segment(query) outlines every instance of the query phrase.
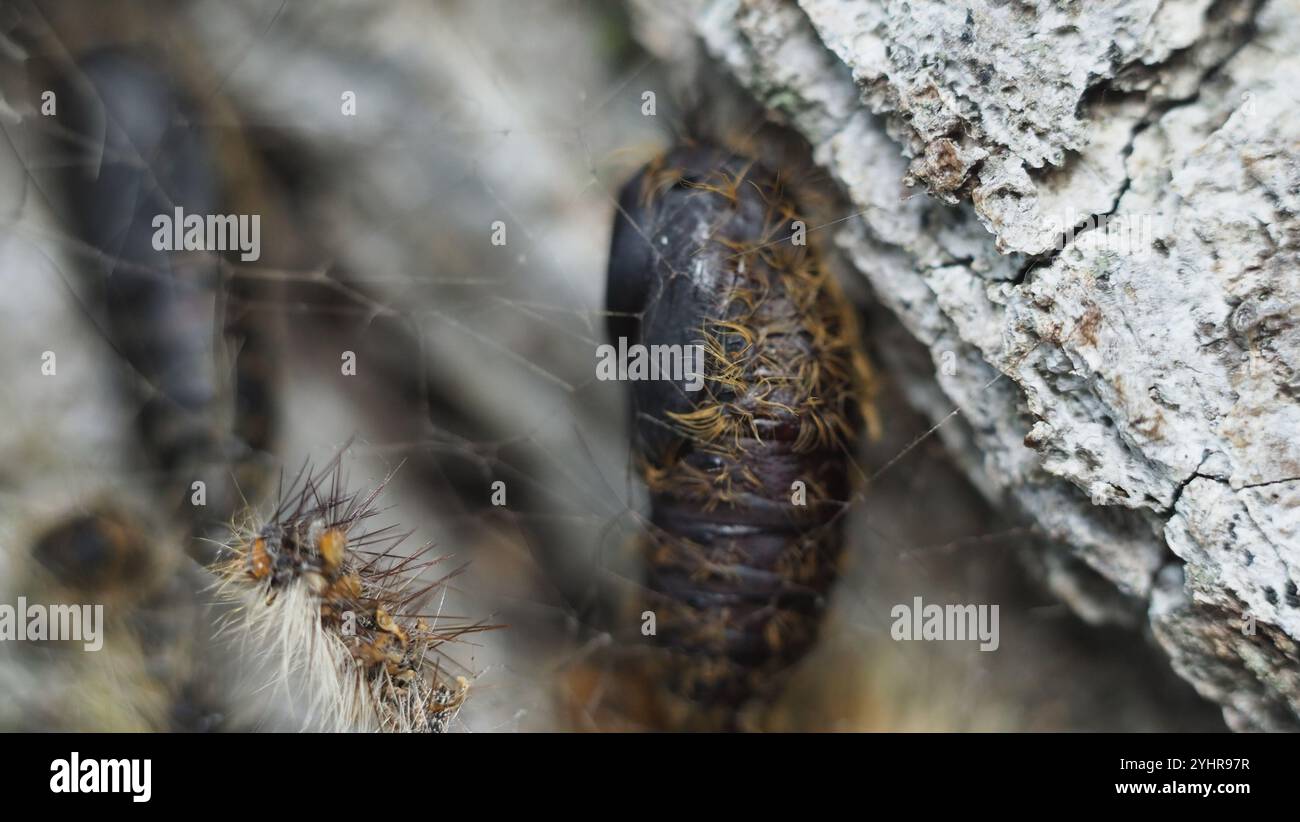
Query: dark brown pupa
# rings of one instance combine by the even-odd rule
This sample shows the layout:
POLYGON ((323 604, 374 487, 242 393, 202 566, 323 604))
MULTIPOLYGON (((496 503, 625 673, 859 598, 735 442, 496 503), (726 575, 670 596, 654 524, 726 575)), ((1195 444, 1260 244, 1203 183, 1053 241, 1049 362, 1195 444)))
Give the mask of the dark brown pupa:
POLYGON ((607 289, 608 329, 613 342, 705 347, 703 388, 689 392, 690 379, 631 381, 634 460, 651 496, 650 526, 638 540, 647 574, 643 593, 633 607, 637 626, 653 611, 655 635, 638 632, 622 644, 636 677, 649 686, 650 695, 638 699, 643 724, 664 727, 739 727, 744 710, 772 699, 787 671, 814 643, 841 552, 841 526, 851 489, 849 472, 853 447, 868 416, 869 374, 852 311, 814 249, 805 244, 806 223, 780 176, 755 162, 712 147, 677 147, 645 167, 623 188, 613 237, 607 289))

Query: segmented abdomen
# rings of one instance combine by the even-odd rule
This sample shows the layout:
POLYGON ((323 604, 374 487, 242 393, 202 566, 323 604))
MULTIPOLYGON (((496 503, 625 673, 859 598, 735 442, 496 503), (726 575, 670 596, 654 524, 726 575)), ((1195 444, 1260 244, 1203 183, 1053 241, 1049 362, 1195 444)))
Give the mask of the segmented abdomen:
POLYGON ((667 652, 669 689, 706 710, 729 715, 756 696, 770 695, 783 672, 812 646, 840 553, 840 517, 849 494, 848 458, 862 423, 862 404, 868 376, 849 307, 805 239, 802 218, 779 176, 756 164, 714 148, 677 148, 645 168, 624 190, 612 248, 607 301, 611 336, 650 345, 703 345, 704 385, 692 392, 692 379, 632 382, 635 457, 652 496, 652 526, 640 541, 648 571, 644 608, 654 611, 657 633, 651 639, 667 652))

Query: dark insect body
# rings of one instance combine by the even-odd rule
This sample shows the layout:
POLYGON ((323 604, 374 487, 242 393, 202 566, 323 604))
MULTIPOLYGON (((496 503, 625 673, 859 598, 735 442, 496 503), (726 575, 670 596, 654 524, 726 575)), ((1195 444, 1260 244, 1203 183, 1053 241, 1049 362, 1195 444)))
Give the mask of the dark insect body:
POLYGON ((849 457, 865 420, 870 379, 853 314, 816 252, 802 242, 807 232, 793 198, 778 175, 752 161, 706 146, 674 149, 643 169, 623 190, 612 244, 607 296, 610 338, 648 345, 704 346, 704 388, 687 391, 690 380, 632 381, 634 459, 651 495, 651 524, 639 540, 648 578, 636 616, 653 611, 656 633, 636 639, 657 646, 650 676, 665 693, 650 725, 735 727, 745 706, 771 699, 787 671, 812 647, 840 557, 842 515, 850 494, 849 457))
POLYGON ((141 533, 132 518, 114 510, 97 510, 91 513, 71 515, 51 525, 33 541, 32 556, 52 577, 57 583, 70 590, 102 595, 109 592, 135 586, 142 587, 151 570, 147 535, 141 533))
POLYGON ((242 296, 243 285, 224 282, 220 257, 210 252, 175 252, 155 247, 156 218, 179 209, 201 217, 226 211, 229 167, 239 155, 204 121, 212 117, 145 52, 109 46, 81 56, 61 82, 66 148, 76 158, 62 179, 70 226, 94 255, 87 270, 96 284, 109 339, 137 375, 135 390, 142 403, 138 426, 147 455, 166 478, 162 494, 187 500, 180 510, 194 518, 198 533, 220 532, 237 506, 239 494, 231 485, 232 469, 246 485, 255 472, 240 463, 270 445, 271 379, 274 356, 267 333, 241 315, 223 316, 228 298, 242 296), (192 482, 203 479, 209 499, 201 507, 189 503, 192 482), (238 349, 230 364, 222 362, 223 345, 238 349))
POLYGON ((265 456, 273 438, 276 352, 269 322, 230 307, 268 291, 233 277, 231 264, 212 251, 167 251, 155 245, 156 218, 181 208, 186 214, 259 213, 263 199, 246 178, 256 167, 252 153, 234 129, 218 128, 217 102, 196 92, 199 85, 172 55, 134 46, 100 46, 96 34, 89 49, 33 46, 32 85, 57 90, 46 137, 32 146, 38 168, 52 168, 50 180, 39 179, 77 252, 79 283, 70 290, 125 367, 114 370, 120 392, 138 404, 131 473, 115 477, 119 486, 87 499, 75 491, 55 516, 32 531, 29 548, 33 562, 19 590, 50 590, 50 597, 107 603, 106 664, 70 666, 69 681, 85 681, 94 698, 84 699, 75 689, 43 728, 74 728, 91 716, 92 727, 120 730, 211 730, 229 726, 230 704, 216 667, 206 610, 208 577, 175 550, 178 542, 204 564, 216 557, 214 538, 224 538, 236 509, 266 483, 265 456))

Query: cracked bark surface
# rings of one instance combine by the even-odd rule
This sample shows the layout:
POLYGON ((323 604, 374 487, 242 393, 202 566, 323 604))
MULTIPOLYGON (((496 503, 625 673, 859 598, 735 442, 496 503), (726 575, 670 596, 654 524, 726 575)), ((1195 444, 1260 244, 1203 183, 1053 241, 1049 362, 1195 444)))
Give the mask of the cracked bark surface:
POLYGON ((930 350, 930 369, 877 342, 881 355, 981 493, 1005 510, 1019 512, 1055 542, 1041 569, 1052 588, 1088 621, 1146 626, 1179 671, 1239 729, 1300 729, 1300 273, 1300 114, 1300 5, 1294 0, 1128 0, 947 3, 937 0, 681 0, 632 3, 640 39, 689 86, 720 65, 778 121, 798 131, 858 213, 824 228, 910 334, 930 350))

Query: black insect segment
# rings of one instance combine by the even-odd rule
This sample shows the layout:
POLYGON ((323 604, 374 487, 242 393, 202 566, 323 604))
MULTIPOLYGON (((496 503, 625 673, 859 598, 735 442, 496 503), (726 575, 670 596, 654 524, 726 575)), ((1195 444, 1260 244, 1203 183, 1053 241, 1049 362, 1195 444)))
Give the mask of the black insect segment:
POLYGON ((711 147, 675 148, 639 172, 623 189, 612 242, 607 295, 609 335, 645 345, 704 346, 704 388, 689 392, 690 379, 631 381, 635 460, 652 500, 651 526, 639 539, 647 573, 644 595, 632 618, 641 626, 652 611, 655 634, 637 631, 626 645, 655 694, 638 702, 652 726, 737 726, 743 708, 772 699, 786 672, 813 644, 839 558, 841 521, 850 492, 850 455, 863 423, 870 378, 851 309, 806 239, 806 224, 779 175, 754 162, 711 147))
POLYGON ((208 252, 175 253, 156 246, 157 218, 179 208, 192 215, 222 213, 229 183, 222 177, 223 162, 243 155, 224 146, 218 130, 204 125, 205 109, 145 53, 125 48, 103 48, 82 56, 69 76, 59 79, 66 150, 77 161, 67 164, 62 179, 70 226, 94 253, 86 267, 107 320, 108 339, 139 376, 133 387, 143 404, 138 424, 150 457, 164 476, 162 494, 188 501, 181 508, 204 536, 220 532, 237 507, 240 494, 252 491, 251 449, 267 449, 272 411, 270 376, 276 356, 258 319, 227 310, 228 302, 251 294, 247 285, 223 283, 220 257, 208 252), (192 481, 202 479, 209 499, 201 506, 188 504, 192 481), (223 351, 227 345, 233 350, 231 374, 224 374, 223 351), (233 397, 222 396, 227 378, 234 377, 233 397), (236 491, 230 478, 237 471, 243 491, 236 491))

